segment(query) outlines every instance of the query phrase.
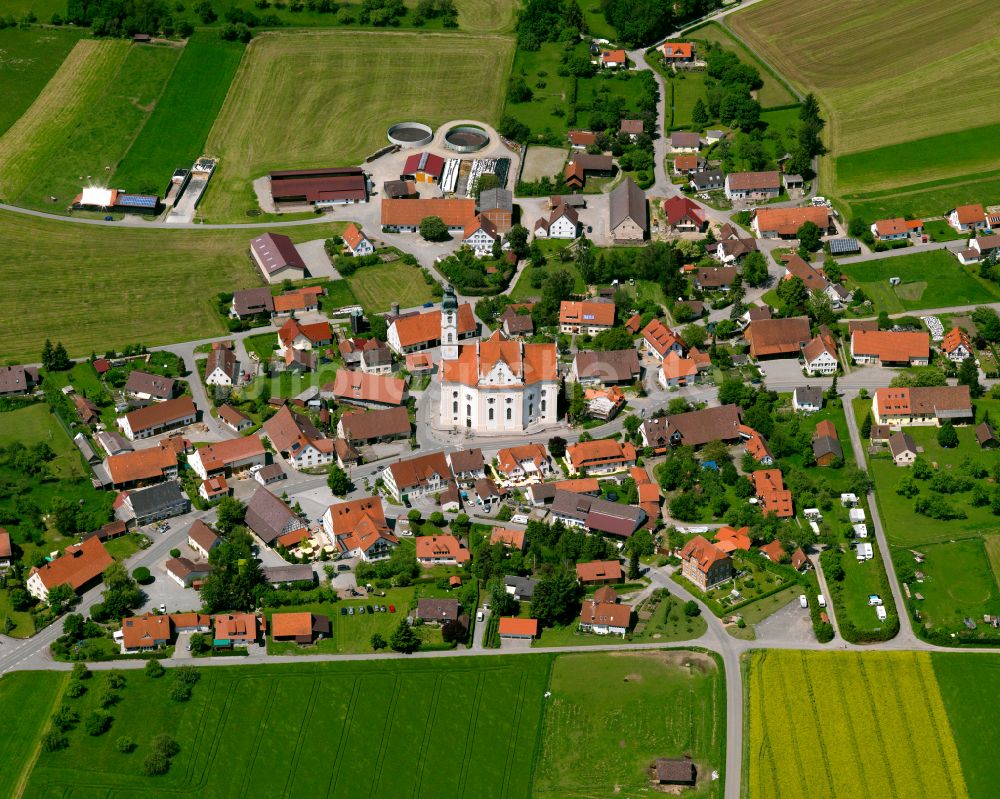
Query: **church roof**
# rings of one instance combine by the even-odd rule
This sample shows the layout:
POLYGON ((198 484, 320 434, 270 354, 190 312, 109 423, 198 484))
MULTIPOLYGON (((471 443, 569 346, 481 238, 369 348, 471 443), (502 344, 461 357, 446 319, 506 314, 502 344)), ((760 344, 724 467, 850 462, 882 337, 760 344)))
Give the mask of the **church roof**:
POLYGON ((479 386, 481 380, 491 372, 499 362, 503 361, 514 375, 514 385, 530 384, 558 380, 558 374, 555 344, 528 344, 509 339, 498 329, 488 340, 460 346, 458 359, 442 360, 441 367, 442 383, 460 383, 472 387, 479 386))

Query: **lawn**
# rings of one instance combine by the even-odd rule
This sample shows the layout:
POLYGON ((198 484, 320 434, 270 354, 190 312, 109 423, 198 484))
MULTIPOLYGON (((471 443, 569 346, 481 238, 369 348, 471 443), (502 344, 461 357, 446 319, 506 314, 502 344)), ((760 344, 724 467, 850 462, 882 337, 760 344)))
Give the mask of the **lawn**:
POLYGON ((698 767, 699 787, 683 794, 690 797, 720 797, 724 787, 724 679, 713 656, 683 651, 660 651, 643 653, 585 654, 564 655, 557 658, 552 670, 544 724, 544 737, 537 763, 532 796, 547 799, 562 797, 634 796, 650 792, 647 767, 657 758, 691 755, 698 767), (713 782, 708 778, 712 770, 720 771, 720 779, 713 782))
POLYGON ((29 771, 38 749, 38 742, 53 710, 55 701, 61 693, 66 681, 66 675, 58 672, 37 671, 8 673, 0 681, 0 708, 5 709, 0 715, 0 759, 8 765, 0 770, 0 795, 7 796, 20 795, 17 790, 21 777, 29 771))
POLYGON ((510 294, 512 300, 519 302, 532 298, 537 299, 541 297, 541 284, 537 287, 532 286, 532 278, 539 273, 542 281, 550 271, 563 270, 569 273, 574 279, 574 293, 586 293, 586 285, 574 261, 561 262, 555 254, 556 250, 566 246, 566 242, 557 242, 549 239, 549 244, 559 245, 550 250, 543 248, 546 253, 548 260, 545 266, 537 269, 529 265, 523 268, 510 294))
MULTIPOLYGON (((161 796, 167 793, 194 793, 219 799, 247 796, 461 796, 492 797, 528 795, 552 658, 526 655, 521 657, 343 663, 310 663, 204 668, 188 702, 180 704, 169 699, 170 673, 157 681, 130 670, 108 734, 92 738, 79 727, 68 734, 69 744, 64 751, 42 754, 31 774, 24 796, 98 795, 161 796), (172 736, 181 747, 166 776, 144 777, 140 771, 152 737, 162 731, 172 736), (119 754, 114 742, 122 735, 130 735, 138 745, 133 755, 119 754)), ((95 706, 107 678, 104 672, 93 675, 82 698, 71 701, 84 717, 95 706)), ((28 733, 8 736, 13 742, 38 739, 29 724, 28 733)), ((3 717, 20 718, 10 707, 3 717)))
POLYGON ((350 290, 367 313, 377 313, 390 310, 392 303, 398 302, 402 308, 411 308, 435 299, 432 286, 428 284, 420 267, 406 265, 401 261, 392 262, 363 267, 346 279, 350 290))
POLYGON ((989 638, 994 638, 991 628, 981 626, 983 614, 1000 615, 1000 592, 989 555, 995 553, 1000 536, 992 535, 984 539, 979 536, 920 547, 920 552, 927 557, 917 568, 924 572, 924 580, 911 585, 911 590, 919 592, 925 599, 913 603, 931 629, 964 630, 963 620, 971 617, 989 638))
POLYGON ((327 291, 326 295, 320 298, 320 306, 323 311, 328 313, 348 306, 357 304, 357 299, 352 291, 349 283, 344 279, 330 281, 325 284, 327 291))
POLYGON ((705 100, 705 73, 700 71, 685 72, 681 71, 673 78, 668 81, 672 90, 673 104, 673 128, 690 128, 693 124, 691 116, 695 104, 698 99, 705 100))
POLYGON ((16 441, 28 446, 41 442, 46 443, 56 455, 55 459, 48 464, 52 475, 61 479, 83 478, 84 474, 80 453, 56 417, 51 413, 46 403, 34 403, 26 407, 0 414, 0 446, 6 446, 16 441))
MULTIPOLYGON (((959 0, 945 8, 931 0, 891 0, 879 4, 857 0, 808 9, 796 0, 773 0, 729 16, 727 24, 801 90, 815 92, 829 122, 824 137, 833 157, 822 161, 824 193, 836 196, 864 190, 904 187, 930 179, 962 177, 1000 167, 1000 154, 992 145, 1000 118, 1000 86, 991 80, 1000 48, 1000 32, 995 25, 983 25, 986 6, 981 0, 959 0), (858 32, 892 30, 892 36, 871 37, 858 32), (970 118, 967 109, 978 109, 970 118)), ((955 204, 948 198, 936 212, 944 212, 955 204)))
POLYGON ((684 41, 697 40, 714 42, 735 53, 741 62, 755 66, 759 71, 764 83, 763 87, 757 92, 757 98, 762 107, 767 108, 797 103, 797 99, 789 87, 759 60, 756 55, 737 40, 733 38, 727 30, 715 22, 711 22, 689 32, 689 36, 682 37, 684 41))
POLYGON ((757 652, 744 661, 746 699, 742 795, 754 799, 841 796, 969 797, 929 653, 830 653, 779 651, 757 652))
POLYGON ((877 219, 905 215, 920 217, 945 214, 950 208, 963 204, 981 203, 985 206, 1000 204, 1000 172, 992 171, 907 186, 903 189, 886 192, 856 193, 845 195, 843 199, 850 207, 853 214, 862 216, 867 219, 877 219))
MULTIPOLYGON (((537 51, 529 51, 522 48, 517 49, 514 58, 512 74, 523 77, 533 94, 531 101, 520 103, 507 103, 504 111, 523 123, 536 135, 547 133, 563 134, 571 127, 586 128, 586 120, 579 120, 571 125, 566 121, 566 116, 557 116, 556 109, 566 111, 566 99, 572 90, 574 79, 570 76, 560 76, 561 56, 566 46, 557 42, 544 42, 537 51)), ((533 177, 530 173, 525 179, 533 177)))
POLYGON ((386 144, 385 131, 392 123, 412 119, 435 126, 452 119, 478 119, 491 124, 499 120, 505 84, 513 53, 513 41, 507 37, 451 34, 342 31, 297 32, 293 35, 270 33, 256 37, 249 45, 205 148, 222 159, 200 209, 210 221, 245 221, 247 209, 257 211, 250 188, 252 180, 273 169, 354 164, 386 144), (362 69, 345 69, 344 64, 364 64, 362 69))
POLYGON ((39 23, 47 24, 54 13, 65 14, 66 10, 66 3, 62 0, 0 0, 0 15, 10 15, 18 19, 28 12, 33 12, 38 19, 39 23))
POLYGON ((3 630, 4 619, 9 619, 14 625, 6 634, 14 638, 26 638, 36 633, 33 615, 28 611, 15 611, 10 601, 9 589, 0 589, 0 630, 3 630))
POLYGON ((931 654, 934 671, 962 766, 970 799, 992 799, 996 794, 996 772, 993 761, 1000 742, 1000 731, 995 718, 995 698, 1000 690, 1000 658, 994 654, 961 655, 948 653, 931 654))
MULTIPOLYGON (((249 233, 238 230, 207 231, 138 229, 70 224, 0 211, 0 239, 5 247, 3 263, 6 290, 0 301, 0 352, 6 358, 37 362, 45 338, 63 341, 71 356, 83 356, 140 341, 150 346, 225 334, 225 327, 214 306, 214 295, 260 284, 259 272, 252 267, 247 252, 249 233)), ((336 226, 323 224, 281 229, 298 242, 331 235, 336 226)))
POLYGON ((0 136, 4 133, 31 105, 81 37, 83 32, 75 30, 23 30, 14 27, 0 30, 0 94, 5 99, 0 109, 0 136))
POLYGON ((842 265, 842 271, 853 286, 860 286, 875 305, 876 310, 894 313, 913 310, 988 302, 1000 300, 1000 287, 977 276, 972 268, 961 265, 949 251, 933 250, 873 261, 842 265), (898 286, 889 286, 890 277, 898 277, 902 280, 898 286))
MULTIPOLYGON (((74 156, 66 148, 66 144, 100 101, 108 85, 108 75, 116 75, 130 51, 130 44, 121 40, 84 40, 78 42, 32 104, 0 138, 0 198, 8 202, 16 202, 55 158, 74 156)), ((78 178, 71 195, 59 197, 57 208, 66 208, 80 188, 81 182, 78 178)), ((96 174, 98 182, 103 182, 104 164, 98 164, 90 174, 96 174)), ((80 177, 80 171, 71 176, 62 174, 61 178, 80 177)))
POLYGON ((222 41, 212 33, 200 33, 188 40, 155 108, 114 173, 115 185, 134 191, 162 194, 176 168, 189 168, 196 158, 202 155, 208 134, 223 103, 244 51, 243 44, 222 41))

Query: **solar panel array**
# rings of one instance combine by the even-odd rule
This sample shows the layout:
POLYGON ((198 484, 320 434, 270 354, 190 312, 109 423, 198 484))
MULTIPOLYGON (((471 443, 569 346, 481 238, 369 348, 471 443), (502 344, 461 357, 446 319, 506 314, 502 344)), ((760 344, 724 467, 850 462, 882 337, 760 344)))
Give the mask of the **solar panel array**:
POLYGON ((829 241, 830 252, 833 254, 840 254, 854 252, 860 252, 860 244, 856 239, 850 238, 834 239, 829 241))
POLYGON ((119 194, 115 205, 145 208, 155 208, 158 202, 158 197, 146 195, 119 194))

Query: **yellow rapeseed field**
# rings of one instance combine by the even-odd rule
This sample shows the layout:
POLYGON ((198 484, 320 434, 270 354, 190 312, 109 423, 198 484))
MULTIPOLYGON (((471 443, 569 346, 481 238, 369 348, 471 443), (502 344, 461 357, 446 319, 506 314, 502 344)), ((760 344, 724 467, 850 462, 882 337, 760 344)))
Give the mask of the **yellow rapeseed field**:
POLYGON ((820 797, 938 798, 967 799, 968 794, 956 748, 928 653, 894 652, 855 653, 770 651, 754 653, 746 666, 746 778, 743 783, 743 796, 754 799, 816 799, 820 797))

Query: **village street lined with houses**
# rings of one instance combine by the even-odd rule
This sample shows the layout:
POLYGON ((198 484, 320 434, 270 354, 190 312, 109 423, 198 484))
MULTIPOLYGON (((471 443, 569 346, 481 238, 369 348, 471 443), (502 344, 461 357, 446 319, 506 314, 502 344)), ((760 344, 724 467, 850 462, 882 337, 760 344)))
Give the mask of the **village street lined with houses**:
MULTIPOLYGON (((814 63, 833 44, 813 23, 803 29, 792 0, 572 3, 526 0, 497 20, 472 0, 320 7, 319 2, 166 10, 147 0, 129 12, 104 3, 43 22, 18 0, 0 0, 0 52, 44 52, 0 127, 0 231, 18 232, 13 250, 59 238, 80 268, 39 254, 2 262, 12 278, 21 262, 46 267, 79 294, 79 314, 65 304, 66 287, 35 289, 45 324, 0 325, 0 713, 1 796, 198 790, 207 795, 633 796, 651 791, 722 799, 841 794, 988 797, 995 782, 986 757, 1000 730, 984 712, 1000 677, 1000 285, 1000 203, 985 156, 973 181, 949 155, 919 178, 906 178, 892 147, 926 156, 930 132, 895 135, 869 107, 872 142, 851 139, 864 124, 814 63), (299 130, 276 86, 328 107, 359 80, 370 85, 368 118, 299 130), (74 103, 118 110, 109 93, 122 92, 137 119, 119 156, 94 152, 73 130, 93 131, 74 103), (183 126, 170 103, 216 71, 224 88, 183 126), (126 255, 141 266, 110 295, 103 272, 126 255), (305 773, 306 741, 331 741, 323 762, 305 773), (280 726, 295 738, 281 754, 260 746, 280 726), (425 64, 409 60, 421 37, 439 52, 425 64), (380 51, 364 80, 355 54, 380 51), (292 82, 292 53, 315 60, 292 82), (166 153, 153 126, 185 142, 166 153), (453 86, 458 69, 479 96, 453 86), (436 765, 430 747, 453 753, 436 765)), ((827 27, 881 24, 872 8, 821 9, 827 27)), ((900 49, 870 42, 872 63, 904 75, 900 49)), ((4 318, 23 317, 24 280, 12 286, 4 318)), ((996 22, 996 10, 971 0, 966 11, 996 22)), ((927 33, 907 27, 898 37, 919 47, 927 33)), ((914 18, 928 24, 929 0, 918 0, 914 18)), ((0 87, 16 81, 0 57, 0 87)), ((969 138, 969 164, 986 147, 969 138)), ((989 102, 969 86, 971 109, 989 102)))

